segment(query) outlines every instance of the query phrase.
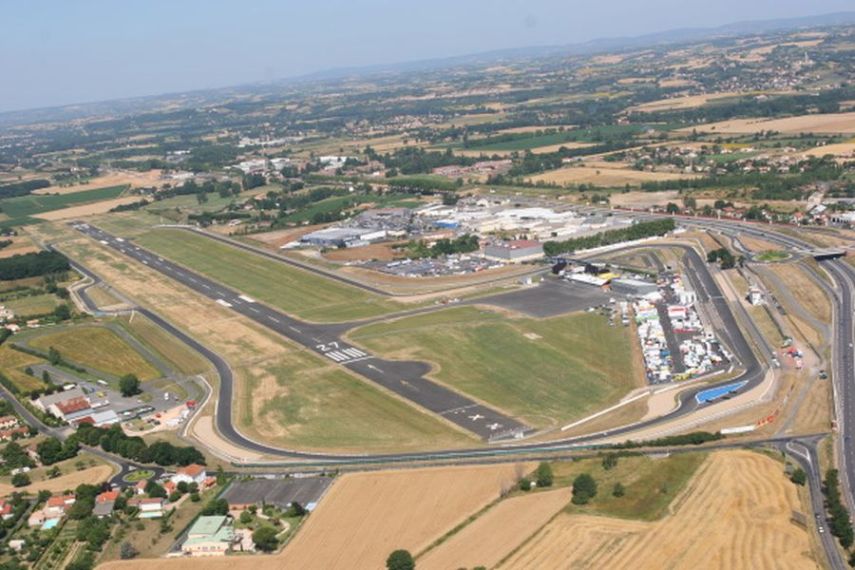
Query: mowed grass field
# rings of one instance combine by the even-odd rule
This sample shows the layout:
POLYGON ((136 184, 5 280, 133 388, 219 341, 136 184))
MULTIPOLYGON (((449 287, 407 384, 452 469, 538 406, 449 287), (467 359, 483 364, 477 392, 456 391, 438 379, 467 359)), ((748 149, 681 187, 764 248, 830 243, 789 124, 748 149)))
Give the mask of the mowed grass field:
POLYGON ((30 195, 0 200, 0 208, 7 217, 0 225, 6 226, 27 223, 33 223, 37 221, 33 216, 47 212, 78 205, 117 198, 127 189, 127 185, 121 185, 71 193, 48 195, 30 195))
POLYGON ((78 364, 116 376, 134 374, 141 380, 150 380, 160 376, 159 371, 115 332, 107 328, 95 326, 83 326, 56 330, 32 338, 27 342, 32 347, 46 352, 52 347, 59 351, 63 358, 78 364))
POLYGON ((371 293, 231 246, 186 231, 171 229, 157 229, 135 240, 142 246, 250 296, 302 319, 320 322, 331 322, 365 318, 384 314, 402 308, 398 304, 371 293))
POLYGON ((29 316, 40 315, 52 312, 60 303, 59 298, 52 294, 42 294, 23 297, 17 299, 1 302, 0 305, 4 305, 11 310, 17 315, 24 316, 29 316))
POLYGON ((540 320, 525 318, 510 318, 496 311, 472 307, 459 307, 393 321, 373 324, 357 329, 350 334, 351 340, 385 357, 428 361, 436 365, 431 375, 445 384, 506 411, 538 427, 545 427, 581 417, 624 395, 637 385, 631 349, 632 340, 628 327, 609 327, 605 317, 589 313, 580 313, 540 320))
MULTIPOLYGON (((728 570, 753 570, 759 568, 792 569, 813 569, 822 567, 812 549, 809 531, 791 522, 792 511, 805 512, 795 486, 785 477, 781 463, 765 455, 749 451, 736 450, 717 452, 711 455, 685 487, 669 505, 666 516, 652 523, 611 517, 562 513, 539 531, 520 549, 497 568, 527 570, 533 568, 567 569, 586 568, 630 568, 640 570, 713 568, 728 570)), ((611 488, 601 485, 597 500, 601 494, 611 494, 611 488)), ((627 497, 633 492, 627 487, 627 497)))

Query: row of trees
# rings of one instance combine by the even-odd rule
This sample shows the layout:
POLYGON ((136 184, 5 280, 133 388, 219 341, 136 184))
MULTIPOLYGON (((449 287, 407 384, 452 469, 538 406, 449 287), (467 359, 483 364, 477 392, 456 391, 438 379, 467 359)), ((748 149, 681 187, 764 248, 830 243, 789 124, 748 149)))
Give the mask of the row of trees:
POLYGON ((117 454, 125 458, 146 463, 154 463, 162 466, 177 465, 184 466, 195 463, 204 464, 206 459, 196 448, 187 446, 177 446, 165 441, 158 441, 148 446, 142 438, 127 436, 118 425, 114 425, 109 428, 100 428, 85 424, 79 427, 76 433, 69 438, 93 447, 101 447, 104 451, 117 454))
POLYGON ((35 180, 30 180, 1 185, 0 186, 0 198, 7 198, 28 195, 36 189, 45 188, 49 187, 51 184, 49 180, 45 179, 33 179, 35 180))
POLYGON ((855 536, 848 512, 842 501, 840 489, 839 477, 839 473, 837 469, 829 469, 826 474, 823 489, 826 499, 826 504, 830 517, 829 521, 832 534, 837 537, 842 547, 846 549, 850 548, 853 544, 855 536))
POLYGON ((433 258, 445 255, 468 253, 479 249, 479 243, 478 236, 467 234, 454 239, 440 239, 433 245, 429 247, 424 241, 417 241, 409 242, 406 246, 407 255, 412 258, 423 258, 428 257, 433 258))
POLYGON ((674 219, 667 218, 646 222, 641 222, 622 229, 606 231, 594 235, 560 241, 549 241, 544 244, 544 252, 549 256, 555 256, 564 253, 572 253, 578 250, 594 248, 628 241, 632 241, 655 236, 662 236, 674 230, 675 224, 674 219))

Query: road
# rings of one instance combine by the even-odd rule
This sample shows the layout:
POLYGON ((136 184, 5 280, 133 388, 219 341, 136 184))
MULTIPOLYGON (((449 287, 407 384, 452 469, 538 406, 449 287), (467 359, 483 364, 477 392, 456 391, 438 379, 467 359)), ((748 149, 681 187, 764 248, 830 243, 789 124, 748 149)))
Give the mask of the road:
POLYGON ((812 437, 778 443, 778 447, 798 462, 807 475, 807 482, 809 487, 813 519, 817 529, 819 538, 828 559, 830 567, 836 570, 841 570, 848 567, 845 563, 836 544, 836 539, 828 529, 827 518, 822 491, 822 479, 816 446, 820 438, 812 437))

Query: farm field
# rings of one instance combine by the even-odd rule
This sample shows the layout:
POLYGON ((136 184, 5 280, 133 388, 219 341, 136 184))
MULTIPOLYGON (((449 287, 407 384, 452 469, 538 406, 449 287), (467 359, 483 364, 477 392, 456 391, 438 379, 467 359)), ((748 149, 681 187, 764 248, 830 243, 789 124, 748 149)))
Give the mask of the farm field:
POLYGON ((0 250, 0 258, 4 258, 27 253, 39 251, 39 249, 30 239, 25 236, 15 236, 7 238, 2 238, 11 240, 12 244, 0 250))
MULTIPOLYGON (((235 371, 234 420, 239 429, 257 439, 291 447, 334 451, 385 452, 416 449, 470 446, 476 443, 472 438, 432 415, 428 415, 358 379, 262 328, 198 294, 190 293, 180 285, 141 264, 128 264, 123 257, 89 240, 76 239, 62 243, 61 250, 76 260, 85 258, 89 267, 120 291, 142 305, 152 307, 167 320, 176 323, 200 342, 223 357, 235 371)), ((206 377, 210 383, 216 383, 216 377, 209 372, 206 377)))
POLYGON ((45 352, 52 347, 59 351, 63 358, 75 363, 119 377, 128 374, 134 374, 141 380, 150 380, 160 376, 159 371, 117 334, 108 328, 96 326, 78 326, 59 329, 54 329, 47 333, 32 337, 27 341, 28 345, 45 352))
MULTIPOLYGON (((808 133, 855 133, 855 112, 848 113, 836 113, 805 115, 776 119, 755 118, 751 119, 738 119, 695 126, 698 132, 708 132, 724 134, 749 134, 764 131, 775 131, 786 134, 808 133)), ((691 132, 690 128, 685 132, 691 132)))
POLYGON ((127 186, 121 185, 66 194, 52 195, 33 195, 10 198, 0 201, 0 207, 7 218, 0 225, 7 226, 36 222, 35 217, 53 211, 89 203, 116 199, 126 190, 127 186))
POLYGON ((65 186, 52 186, 35 190, 33 195, 69 194, 109 187, 119 186, 142 187, 150 187, 158 185, 161 181, 160 177, 161 171, 156 169, 144 172, 128 171, 113 172, 89 180, 84 183, 65 186))
POLYGON ((298 317, 314 321, 340 321, 370 317, 390 312, 398 308, 397 304, 360 289, 312 274, 306 271, 267 259, 186 231, 176 230, 155 230, 138 238, 139 244, 189 268, 202 273, 259 300, 270 304, 298 317))
POLYGON ((632 568, 641 570, 661 568, 664 559, 672 569, 717 568, 735 570, 762 568, 799 569, 822 567, 814 560, 809 532, 791 522, 792 511, 803 512, 796 487, 784 477, 782 464, 767 456, 749 451, 723 451, 713 453, 684 491, 669 507, 669 514, 657 522, 645 522, 586 515, 561 514, 537 533, 526 545, 501 565, 501 569, 562 568, 632 568))
MULTIPOLYGON (((533 465, 505 464, 494 466, 432 468, 347 474, 337 480, 290 544, 279 555, 265 556, 214 558, 205 560, 205 567, 213 569, 226 568, 236 570, 333 570, 382 568, 389 553, 399 547, 417 553, 498 498, 502 490, 514 485, 520 475, 533 469, 533 465)), ((196 570, 199 560, 159 560, 116 561, 100 567, 106 570, 196 570)))
POLYGON ((589 313, 574 314, 546 319, 510 318, 497 311, 470 307, 460 307, 366 326, 350 333, 350 339, 388 358, 425 360, 435 365, 432 376, 445 384, 524 419, 532 425, 542 427, 577 418, 624 395, 637 385, 637 378, 630 348, 632 340, 628 328, 609 326, 604 317, 589 313))
POLYGON ((58 209, 33 215, 36 219, 52 221, 68 220, 86 217, 106 213, 115 207, 139 201, 140 198, 136 196, 126 196, 123 197, 87 204, 58 209))
POLYGON ((417 567, 421 570, 445 570, 451 568, 484 566, 492 568, 519 546, 570 502, 572 489, 565 488, 556 490, 519 496, 502 501, 441 544, 419 557, 417 567))
POLYGON ((638 186, 643 182, 666 181, 693 178, 692 174, 687 174, 641 171, 632 169, 612 168, 569 167, 543 173, 529 178, 530 182, 538 182, 555 183, 560 185, 571 184, 593 184, 597 186, 624 186, 628 184, 638 186))

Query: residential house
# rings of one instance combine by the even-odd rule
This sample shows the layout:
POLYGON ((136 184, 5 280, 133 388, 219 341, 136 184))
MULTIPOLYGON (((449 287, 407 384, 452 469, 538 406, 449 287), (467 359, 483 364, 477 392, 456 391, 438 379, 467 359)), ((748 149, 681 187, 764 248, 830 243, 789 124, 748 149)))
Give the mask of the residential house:
POLYGON ((17 426, 18 422, 17 417, 10 415, 0 417, 0 430, 7 430, 17 426))
POLYGON ((14 515, 13 513, 13 509, 12 505, 4 500, 0 500, 0 517, 3 520, 7 520, 11 519, 14 515))
POLYGON ((114 509, 115 503, 119 495, 119 490, 113 490, 104 492, 96 496, 95 505, 92 514, 99 518, 103 518, 111 515, 114 509))
POLYGON ((183 481, 188 484, 195 483, 201 487, 204 484, 207 474, 204 466, 196 464, 192 464, 185 467, 182 467, 177 470, 176 474, 171 477, 171 481, 177 485, 179 483, 183 481))
POLYGON ((19 426, 13 428, 0 431, 0 441, 9 441, 15 438, 16 435, 22 436, 26 436, 29 432, 29 427, 25 426, 19 426))
POLYGON ((229 552, 236 541, 236 536, 230 518, 225 516, 200 516, 189 530, 187 538, 181 547, 183 553, 192 556, 222 556, 229 552))
POLYGON ((133 498, 128 501, 128 505, 139 509, 139 518, 161 518, 164 514, 165 501, 161 498, 133 498))
POLYGON ((136 495, 144 495, 146 491, 145 490, 147 486, 149 481, 147 480, 140 480, 134 487, 134 491, 136 495))

